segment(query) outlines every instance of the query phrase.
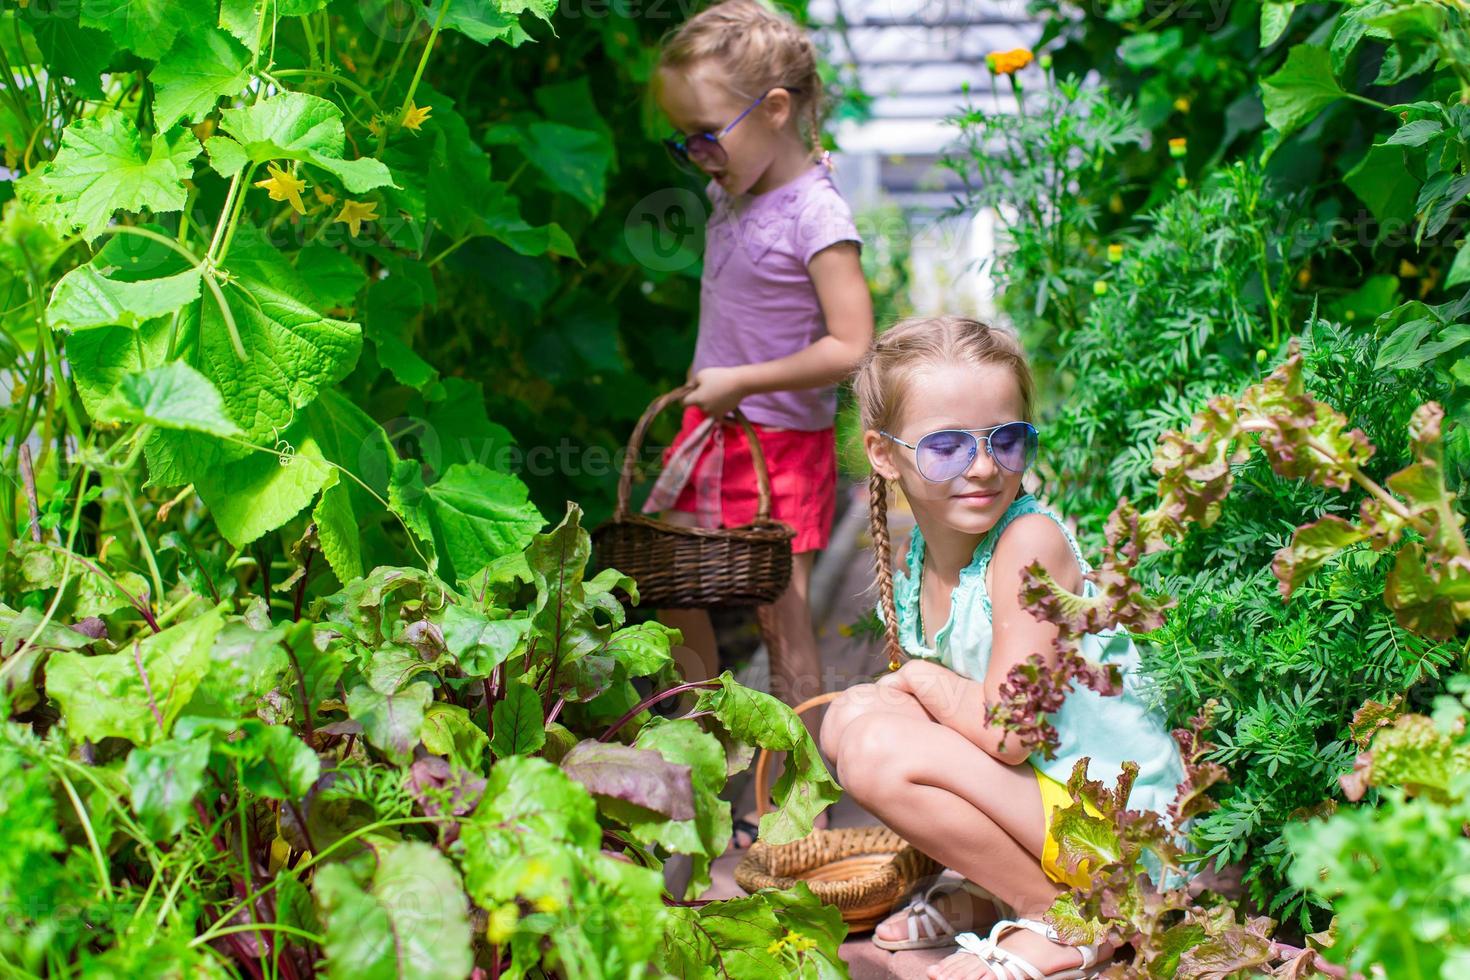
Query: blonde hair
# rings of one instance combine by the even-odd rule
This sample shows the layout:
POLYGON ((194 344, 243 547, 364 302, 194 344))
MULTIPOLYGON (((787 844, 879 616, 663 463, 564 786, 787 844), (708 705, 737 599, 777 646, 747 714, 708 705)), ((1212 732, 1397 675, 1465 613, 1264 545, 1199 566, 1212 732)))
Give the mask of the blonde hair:
MULTIPOLYGON (((1013 333, 970 318, 948 315, 905 319, 877 337, 855 372, 853 386, 864 430, 891 430, 902 413, 903 401, 915 373, 927 366, 952 363, 1005 365, 1014 373, 1023 403, 1023 420, 1032 421, 1034 382, 1023 348, 1013 333)), ((869 507, 878 589, 886 627, 885 648, 892 668, 897 666, 902 656, 894 597, 892 560, 887 518, 888 480, 875 470, 869 480, 869 507)))
POLYGON ((773 10, 757 0, 722 0, 692 17, 670 33, 662 42, 658 68, 679 68, 712 58, 728 75, 727 88, 738 97, 753 101, 772 88, 780 87, 789 90, 795 117, 806 129, 813 151, 821 151, 821 124, 823 109, 823 86, 817 67, 817 50, 807 33, 788 17, 773 10))

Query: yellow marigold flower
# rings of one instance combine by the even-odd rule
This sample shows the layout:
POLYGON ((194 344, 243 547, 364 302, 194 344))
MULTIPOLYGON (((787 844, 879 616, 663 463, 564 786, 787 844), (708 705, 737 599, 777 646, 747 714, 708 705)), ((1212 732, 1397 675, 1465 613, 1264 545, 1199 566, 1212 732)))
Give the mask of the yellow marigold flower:
POLYGON ((429 118, 432 110, 431 106, 417 107, 411 99, 405 104, 401 120, 401 124, 404 128, 417 132, 422 124, 429 118))
POLYGON ((301 214, 305 214, 305 208, 300 196, 301 191, 305 190, 307 186, 306 182, 281 169, 275 162, 269 162, 268 167, 268 178, 255 182, 254 186, 267 189, 270 199, 290 203, 294 210, 301 214))
POLYGON ((1187 138, 1181 137, 1168 139, 1168 146, 1169 155, 1176 159, 1185 157, 1187 154, 1187 138))
POLYGON ((352 237, 357 237, 360 232, 360 224, 365 221, 376 221, 379 217, 376 211, 376 204, 372 202, 355 201, 349 199, 344 201, 343 206, 332 221, 341 222, 348 224, 352 237))
POLYGON ((1296 280, 1299 287, 1305 287, 1311 282, 1311 272, 1309 267, 1305 266, 1299 270, 1296 280))
POLYGON ((1191 106, 1190 100, 1187 97, 1181 96, 1174 99, 1173 106, 1179 113, 1188 113, 1191 106))
POLYGON ((1121 261, 1124 253, 1124 248, 1123 244, 1114 243, 1107 245, 1107 257, 1109 262, 1115 264, 1121 261))
POLYGON ((1011 75, 1031 63, 1034 59, 1033 53, 1029 49, 1017 48, 1009 51, 989 53, 986 57, 986 64, 994 75, 1011 75))

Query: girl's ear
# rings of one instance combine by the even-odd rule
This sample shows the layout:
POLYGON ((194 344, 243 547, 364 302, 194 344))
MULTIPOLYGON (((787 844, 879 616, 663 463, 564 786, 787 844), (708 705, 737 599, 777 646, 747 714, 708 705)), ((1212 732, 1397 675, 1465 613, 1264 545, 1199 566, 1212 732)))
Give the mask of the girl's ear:
POLYGON ((865 453, 873 470, 888 480, 895 481, 899 478, 898 470, 894 464, 891 455, 893 443, 876 431, 871 429, 865 430, 863 438, 865 453))
POLYGON ((779 129, 784 127, 792 117, 793 103, 788 89, 778 87, 770 91, 761 106, 773 128, 779 129))

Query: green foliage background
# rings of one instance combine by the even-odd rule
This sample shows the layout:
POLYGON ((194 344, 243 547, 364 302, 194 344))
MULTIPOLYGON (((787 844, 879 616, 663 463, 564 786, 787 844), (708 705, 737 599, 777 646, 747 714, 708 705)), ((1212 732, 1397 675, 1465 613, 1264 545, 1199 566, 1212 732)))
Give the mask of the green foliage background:
MULTIPOLYGON (((1122 497, 1145 509, 1159 499, 1153 453, 1162 433, 1182 429, 1212 395, 1238 393, 1278 364, 1293 337, 1303 344, 1308 391, 1344 412, 1378 448, 1369 469, 1378 481, 1411 460, 1405 435, 1412 410, 1430 399, 1446 405, 1446 468, 1454 483, 1467 466, 1465 379, 1470 248, 1464 240, 1470 177, 1470 58, 1463 8, 1433 3, 1072 4, 1043 0, 1045 69, 1020 72, 1012 83, 1028 96, 1026 112, 1009 116, 967 111, 956 119, 962 138, 951 165, 972 181, 971 203, 1006 207, 1021 215, 999 266, 1006 312, 1044 361, 1048 400, 1043 489, 1100 546, 1104 521, 1122 497), (1100 84, 1088 91, 1068 79, 1090 73, 1100 84)), ((1270 564, 1296 527, 1327 514, 1356 512, 1358 499, 1279 477, 1258 455, 1235 471, 1236 486, 1214 524, 1139 565, 1145 587, 1179 600, 1164 629, 1146 638, 1146 663, 1174 723, 1183 724, 1207 699, 1217 701, 1211 758, 1226 765, 1231 780, 1214 791, 1220 807, 1199 820, 1194 839, 1216 867, 1237 863, 1245 873, 1246 907, 1284 920, 1288 937, 1326 927, 1332 910, 1281 836, 1284 827, 1342 804, 1340 783, 1359 751, 1349 723, 1367 699, 1425 707, 1466 657, 1460 643, 1429 640, 1398 620, 1381 600, 1392 555, 1357 547, 1337 556, 1283 603, 1270 564)), ((1431 968, 1390 975, 1438 976, 1431 968)))

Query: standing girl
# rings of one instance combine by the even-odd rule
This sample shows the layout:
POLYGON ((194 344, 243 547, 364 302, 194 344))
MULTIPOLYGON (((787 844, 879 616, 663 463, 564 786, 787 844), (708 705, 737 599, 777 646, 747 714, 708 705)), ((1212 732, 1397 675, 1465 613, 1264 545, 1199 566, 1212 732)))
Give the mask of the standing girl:
MULTIPOLYGON (((670 453, 682 453, 693 474, 680 491, 655 485, 653 507, 672 507, 668 520, 735 527, 753 520, 758 493, 745 432, 726 417, 737 405, 753 424, 770 472, 774 518, 795 528, 793 572, 789 588, 774 604, 758 609, 759 624, 770 655, 772 693, 792 705, 822 690, 819 656, 808 606, 808 586, 815 552, 827 546, 836 495, 835 384, 850 374, 872 341, 872 306, 859 258, 860 239, 849 208, 835 187, 820 139, 822 87, 813 43, 793 22, 753 0, 724 0, 683 23, 663 44, 656 79, 656 101, 678 132, 665 142, 677 161, 710 176, 706 189, 712 208, 706 232, 698 335, 682 427, 670 453)), ((660 615, 711 668, 715 662, 715 637, 706 612, 668 611, 660 615)), ((735 823, 737 847, 753 842, 756 828, 748 815, 735 823)))
POLYGON ((1165 814, 1185 774, 1179 752, 1161 717, 1143 704, 1137 651, 1128 636, 1111 631, 1083 638, 1081 652, 1092 662, 1117 665, 1123 678, 1123 694, 1107 698, 1079 686, 1049 719, 1060 737, 1056 757, 1048 762, 986 722, 986 706, 997 702, 1010 670, 1037 652, 1053 663, 1057 627, 1033 616, 1019 601, 1023 569, 1037 561, 1066 589, 1091 596, 1095 588, 1070 529, 1020 486, 1039 444, 1032 420, 1032 380, 1024 355, 1012 335, 960 316, 907 320, 880 336, 854 379, 872 468, 871 505, 881 607, 890 649, 900 647, 914 658, 876 683, 854 686, 832 705, 820 732, 844 790, 915 846, 965 877, 957 888, 933 888, 877 927, 874 942, 887 949, 960 944, 961 950, 929 970, 940 980, 1051 980, 1090 976, 1113 951, 1105 945, 1065 946, 1040 919, 1066 884, 1086 884, 1085 871, 1065 873, 1049 830, 1056 808, 1072 805, 1064 783, 1079 758, 1090 757, 1089 778, 1113 782, 1128 759, 1140 766, 1127 806, 1165 814), (891 482, 900 486, 916 518, 904 574, 894 577, 890 562, 885 500, 891 482))

